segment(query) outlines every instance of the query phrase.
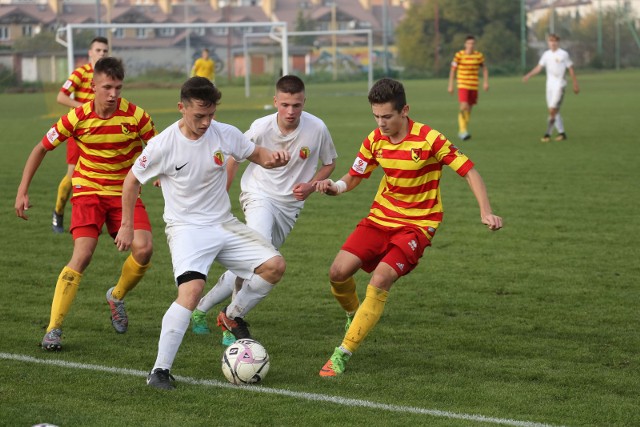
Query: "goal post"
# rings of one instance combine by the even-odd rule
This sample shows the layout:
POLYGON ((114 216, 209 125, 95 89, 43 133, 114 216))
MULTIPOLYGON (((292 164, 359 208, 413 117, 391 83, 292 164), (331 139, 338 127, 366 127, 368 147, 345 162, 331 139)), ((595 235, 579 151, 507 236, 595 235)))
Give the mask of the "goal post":
MULTIPOLYGON (((56 34, 56 41, 66 47, 67 51, 67 58, 68 76, 72 73, 75 68, 74 47, 74 30, 103 30, 110 31, 127 30, 164 29, 168 28, 177 29, 195 29, 210 28, 215 29, 224 28, 229 29, 238 28, 242 29, 253 28, 261 29, 268 28, 272 31, 279 28, 283 37, 280 42, 282 58, 283 73, 288 74, 288 47, 286 43, 287 26, 286 22, 275 21, 273 22, 205 23, 150 23, 128 24, 109 23, 97 24, 69 24, 59 28, 56 34)), ((185 49, 185 63, 187 69, 190 69, 191 63, 190 54, 188 46, 185 49)), ((232 66, 230 63, 226 66, 232 66)))
MULTIPOLYGON (((248 38, 268 36, 283 46, 283 50, 288 49, 289 43, 288 38, 294 36, 321 36, 358 35, 367 34, 368 77, 367 75, 368 89, 372 88, 373 82, 373 65, 374 61, 373 52, 373 33, 371 29, 351 30, 304 31, 294 31, 286 32, 286 25, 279 36, 272 33, 252 33, 243 35, 243 45, 245 84, 245 97, 250 98, 250 82, 251 58, 248 52, 248 45, 247 40, 248 38)), ((334 55, 337 55, 336 49, 334 49, 334 55)), ((283 53, 283 65, 285 57, 283 53)), ((283 70, 284 75, 288 73, 283 70)))

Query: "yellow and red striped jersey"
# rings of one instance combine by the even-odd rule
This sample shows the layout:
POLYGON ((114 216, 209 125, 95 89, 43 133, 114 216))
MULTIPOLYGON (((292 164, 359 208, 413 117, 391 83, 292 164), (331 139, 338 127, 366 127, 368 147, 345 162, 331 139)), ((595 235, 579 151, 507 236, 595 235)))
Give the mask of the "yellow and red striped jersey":
POLYGON ((470 54, 466 54, 464 50, 460 50, 455 55, 451 64, 452 68, 456 68, 457 87, 464 89, 478 90, 479 79, 478 74, 480 67, 484 66, 484 55, 480 52, 474 51, 470 54))
POLYGON ((93 66, 89 63, 75 69, 63 85, 59 91, 70 97, 73 92, 75 101, 83 103, 90 101, 94 99, 94 93, 91 87, 91 83, 93 78, 93 66))
POLYGON ((124 179, 135 160, 142 151, 143 145, 157 133, 150 116, 141 108, 123 98, 119 98, 116 111, 110 118, 101 118, 94 112, 94 102, 89 102, 72 110, 61 118, 47 133, 41 141, 46 150, 52 150, 69 138, 74 137, 80 151, 80 157, 72 177, 73 196, 93 194, 121 196, 124 179))
POLYGON ((449 166, 460 176, 464 176, 473 166, 473 162, 458 150, 444 135, 426 125, 409 120, 409 133, 398 145, 393 143, 377 129, 370 133, 363 142, 357 157, 349 172, 351 176, 369 178, 373 170, 380 166, 384 173, 368 215, 368 219, 384 227, 394 228, 401 227, 411 227, 421 230, 430 240, 443 218, 443 207, 440 192, 440 182, 443 164, 449 166))

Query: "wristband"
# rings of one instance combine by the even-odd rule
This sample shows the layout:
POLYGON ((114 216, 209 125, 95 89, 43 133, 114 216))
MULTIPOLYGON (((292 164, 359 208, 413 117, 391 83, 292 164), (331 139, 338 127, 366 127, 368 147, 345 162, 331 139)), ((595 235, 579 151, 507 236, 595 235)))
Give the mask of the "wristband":
POLYGON ((347 187, 347 185, 344 181, 340 180, 339 180, 334 183, 335 187, 336 194, 340 194, 346 191, 347 187))

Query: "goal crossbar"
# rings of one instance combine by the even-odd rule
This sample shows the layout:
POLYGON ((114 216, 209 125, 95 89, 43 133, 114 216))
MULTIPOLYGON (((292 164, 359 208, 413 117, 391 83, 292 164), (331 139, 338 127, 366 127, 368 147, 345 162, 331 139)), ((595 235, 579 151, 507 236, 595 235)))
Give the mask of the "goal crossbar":
MULTIPOLYGON (((316 31, 297 31, 287 32, 285 26, 280 38, 272 33, 245 33, 243 36, 243 48, 245 75, 245 97, 250 98, 249 80, 250 68, 250 58, 248 52, 248 48, 247 39, 253 37, 261 37, 268 36, 281 44, 281 46, 288 46, 288 36, 295 36, 318 35, 350 35, 367 34, 368 58, 369 62, 368 73, 368 90, 373 86, 373 33, 371 29, 351 30, 338 30, 316 31)), ((285 65, 283 65, 283 74, 289 74, 285 69, 285 65)), ((288 56, 283 55, 283 64, 289 61, 284 61, 288 56)))
POLYGON ((283 72, 288 75, 288 54, 287 31, 287 23, 280 21, 270 21, 268 22, 252 22, 230 23, 151 23, 129 24, 108 23, 102 24, 68 24, 58 29, 56 33, 56 41, 67 48, 67 58, 68 74, 70 75, 75 68, 73 37, 73 30, 80 29, 108 29, 106 30, 149 28, 153 29, 170 27, 178 29, 211 28, 228 28, 269 27, 273 30, 279 28, 283 36, 280 42, 282 54, 283 72), (66 38, 61 37, 62 33, 66 33, 66 38))

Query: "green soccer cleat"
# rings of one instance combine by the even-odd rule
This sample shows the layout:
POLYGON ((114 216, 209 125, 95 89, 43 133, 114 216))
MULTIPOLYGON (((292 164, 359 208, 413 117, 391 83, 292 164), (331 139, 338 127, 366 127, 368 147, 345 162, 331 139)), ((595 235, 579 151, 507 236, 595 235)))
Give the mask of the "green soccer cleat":
POLYGON ((236 341, 236 337, 229 331, 228 330, 224 330, 222 334, 222 341, 221 341, 223 346, 227 347, 234 343, 236 341))
POLYGON ((203 335, 210 334, 211 331, 207 324, 206 317, 207 313, 196 309, 193 312, 191 317, 192 327, 192 333, 199 335, 203 335))
POLYGON ((337 347, 329 360, 325 364, 320 371, 319 374, 322 377, 335 377, 343 373, 345 369, 346 362, 350 359, 351 355, 347 354, 338 347, 337 347))

